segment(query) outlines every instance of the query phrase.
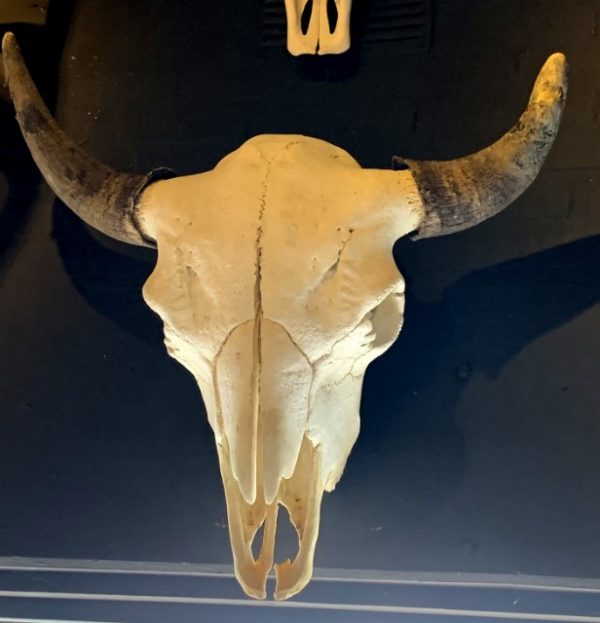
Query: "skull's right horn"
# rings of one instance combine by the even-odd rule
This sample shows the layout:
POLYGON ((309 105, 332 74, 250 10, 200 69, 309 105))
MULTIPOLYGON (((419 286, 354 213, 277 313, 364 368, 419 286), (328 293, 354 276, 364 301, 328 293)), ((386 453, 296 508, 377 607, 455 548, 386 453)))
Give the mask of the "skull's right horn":
POLYGON ((450 234, 469 228, 500 212, 522 194, 533 181, 541 168, 557 134, 567 94, 567 64, 563 54, 555 53, 548 58, 537 77, 527 108, 513 128, 491 146, 466 157, 445 161, 419 161, 394 157, 395 168, 408 168, 413 176, 422 199, 426 215, 413 239, 419 239, 450 234))
POLYGON ((56 195, 84 221, 108 236, 129 243, 146 246, 154 246, 152 239, 144 232, 136 211, 138 198, 143 190, 154 180, 174 176, 168 169, 158 169, 146 175, 139 175, 118 172, 94 159, 69 139, 52 117, 42 100, 31 78, 13 34, 8 32, 2 40, 2 53, 5 77, 16 112, 17 120, 33 158, 45 179, 56 195))

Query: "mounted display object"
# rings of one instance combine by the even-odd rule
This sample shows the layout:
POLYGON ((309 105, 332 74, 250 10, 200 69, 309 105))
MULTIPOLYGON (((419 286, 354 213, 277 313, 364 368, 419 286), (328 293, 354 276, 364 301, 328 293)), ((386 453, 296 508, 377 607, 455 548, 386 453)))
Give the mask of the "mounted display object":
POLYGON ((317 54, 321 55, 342 53, 350 49, 350 21, 352 0, 285 0, 285 6, 287 22, 287 47, 289 52, 295 56, 303 54, 317 54))
POLYGON ((468 157, 442 162, 396 159, 402 170, 362 169, 346 151, 318 139, 295 135, 260 135, 249 140, 207 172, 178 178, 164 168, 145 175, 122 174, 93 159, 63 133, 44 105, 27 71, 14 37, 8 33, 3 42, 4 66, 19 125, 33 157, 54 193, 89 225, 118 240, 158 248, 157 264, 142 291, 147 304, 163 318, 167 351, 190 371, 197 380, 215 436, 228 511, 229 530, 237 578, 248 596, 265 598, 267 577, 273 565, 278 505, 285 505, 300 540, 297 558, 274 566, 277 580, 275 599, 287 599, 302 589, 311 578, 323 492, 335 488, 358 435, 360 394, 366 366, 394 343, 403 323, 404 282, 391 253, 396 239, 412 233, 415 239, 450 234, 473 226, 501 211, 519 196, 536 177, 556 136, 567 93, 566 63, 562 53, 548 58, 536 81, 526 110, 514 127, 494 144, 468 157), (259 529, 263 527, 261 554, 254 558, 251 547, 259 529))

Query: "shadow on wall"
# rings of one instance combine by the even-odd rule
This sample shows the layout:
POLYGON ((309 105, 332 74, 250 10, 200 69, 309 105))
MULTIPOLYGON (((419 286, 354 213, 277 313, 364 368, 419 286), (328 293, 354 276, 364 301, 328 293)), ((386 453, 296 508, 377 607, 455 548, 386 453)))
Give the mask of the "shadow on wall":
POLYGON ((117 325, 151 345, 164 351, 162 321, 146 304, 142 296, 142 287, 154 268, 156 257, 155 250, 125 244, 102 236, 102 243, 96 242, 94 233, 72 212, 57 199, 54 204, 52 234, 57 244, 59 255, 74 286, 97 311, 117 325))
MULTIPOLYGON (((493 378, 533 341, 567 323, 600 302, 600 234, 521 258, 515 259, 471 273, 448 288, 439 302, 427 304, 410 297, 410 279, 408 284, 404 328, 398 340, 391 350, 373 363, 368 374, 363 400, 374 413, 417 414, 437 427, 453 417, 462 393, 472 375, 479 372, 493 378)), ((365 417, 364 435, 386 436, 394 422, 369 422, 365 417)))
POLYGON ((0 101, 0 134, 2 138, 0 146, 0 278, 5 271, 18 248, 28 220, 34 207, 41 177, 33 162, 16 124, 13 119, 14 112, 8 104, 0 101))
MULTIPOLYGON (((491 565, 490 559, 471 558, 461 545, 449 555, 447 541, 463 534, 458 526, 465 524, 492 540, 505 531, 510 545, 500 557, 539 573, 545 564, 542 547, 530 561, 511 550, 520 537, 527 542, 527 523, 541 520, 536 511, 519 520, 508 511, 498 512, 498 526, 482 510, 494 505, 493 486, 506 487, 504 476, 493 477, 494 470, 502 475, 511 461, 530 472, 522 480, 523 489, 549 514, 543 519, 558 533, 565 529, 556 506, 543 500, 549 488, 556 496, 564 485, 535 474, 552 466, 552 459, 536 460, 536 453, 552 453, 559 436, 581 428, 585 416, 578 415, 570 425, 557 416, 550 437, 535 433, 535 428, 551 421, 532 414, 524 439, 531 446, 516 460, 505 446, 494 459, 472 458, 492 441, 494 433, 486 430, 486 413, 499 413, 479 397, 474 404, 481 416, 477 442, 464 436, 472 433, 473 421, 464 403, 472 380, 497 377, 522 350, 545 334, 566 324, 600 302, 600 239, 598 235, 474 272, 447 288, 439 303, 426 303, 413 298, 408 280, 405 325, 396 344, 368 368, 361 405, 361 432, 340 485, 346 495, 334 499, 335 505, 350 504, 346 510, 358 526, 402 526, 399 536, 405 568, 470 568, 485 559, 491 565), (491 491, 478 490, 474 509, 467 501, 473 490, 473 469, 482 470, 493 484, 491 491), (446 528, 435 522, 437 514, 450 507, 473 513, 469 520, 450 521, 446 528), (370 494, 371 503, 362 509, 351 506, 364 497, 365 481, 378 492, 370 494), (432 533, 441 538, 440 553, 430 546, 432 533), (423 542, 414 546, 406 535, 423 542), (467 471, 470 483, 464 488, 467 471)), ((532 369, 532 388, 526 375, 518 378, 511 390, 517 396, 540 391, 539 379, 532 369)), ((511 422, 497 420, 495 424, 504 444, 514 435, 519 439, 521 429, 511 432, 511 422)), ((508 510, 522 503, 517 494, 505 494, 508 510)), ((570 464, 574 444, 565 441, 567 457, 564 464, 570 464)), ((383 566, 396 564, 378 549, 383 566)), ((586 457, 589 449, 583 444, 579 450, 586 457)), ((504 409, 511 403, 510 396, 502 404, 504 409)), ((326 537, 333 541, 337 538, 334 531, 326 537)), ((377 537, 368 534, 376 548, 377 537)))

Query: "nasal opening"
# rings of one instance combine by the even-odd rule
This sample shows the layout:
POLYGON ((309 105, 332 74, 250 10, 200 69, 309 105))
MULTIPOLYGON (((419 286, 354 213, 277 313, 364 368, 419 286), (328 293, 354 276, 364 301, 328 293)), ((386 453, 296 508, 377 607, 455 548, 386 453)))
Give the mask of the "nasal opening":
POLYGON ((327 0, 327 13, 329 29, 329 33, 333 34, 336 29, 339 15, 336 0, 327 0))
POLYGON ((261 524, 255 534, 252 541, 251 547, 253 559, 256 561, 259 558, 263 543, 264 539, 264 534, 266 518, 261 524))
MULTIPOLYGON (((284 507, 286 512, 277 513, 275 548, 273 554, 273 563, 282 563, 295 560, 300 550, 300 544, 299 535, 293 523, 288 510, 284 507)), ((252 554, 255 561, 259 559, 265 538, 266 523, 269 521, 268 515, 255 533, 252 543, 252 554)))
POLYGON ((302 12, 300 24, 301 26, 301 30, 303 35, 307 34, 309 28, 312 15, 313 7, 313 0, 308 0, 302 12))

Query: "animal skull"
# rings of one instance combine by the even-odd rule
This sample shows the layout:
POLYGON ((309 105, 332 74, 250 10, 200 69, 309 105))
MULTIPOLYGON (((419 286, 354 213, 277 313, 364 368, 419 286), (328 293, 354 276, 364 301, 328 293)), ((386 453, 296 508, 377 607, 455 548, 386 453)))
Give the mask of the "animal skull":
POLYGON ((285 0, 285 5, 287 20, 287 46, 290 53, 295 56, 303 54, 317 54, 321 55, 342 53, 348 50, 350 46, 350 20, 352 0, 285 0), (328 4, 334 4, 337 17, 334 25, 330 20, 328 13, 328 4), (303 33, 302 22, 303 13, 310 9, 310 17, 307 29, 303 33))
POLYGON ((295 135, 264 135, 253 138, 225 158, 211 171, 180 178, 163 169, 141 176, 117 172, 91 158, 67 138, 46 109, 31 80, 12 34, 3 40, 4 66, 18 121, 34 159, 55 193, 87 223, 117 239, 158 248, 157 265, 142 290, 146 302, 163 318, 167 351, 196 377, 216 440, 228 511, 230 536, 237 578, 248 595, 264 599, 267 576, 272 568, 278 505, 285 506, 299 537, 299 551, 293 562, 276 565, 276 599, 286 599, 301 590, 311 578, 323 491, 335 488, 359 431, 359 401, 365 368, 394 342, 402 326, 405 284, 393 261, 392 246, 398 238, 415 231, 415 239, 450 233, 473 226, 503 209, 524 191, 537 175, 556 135, 566 95, 566 61, 560 53, 552 55, 541 70, 527 108, 517 124, 496 143, 471 156, 444 162, 397 160, 403 171, 362 169, 348 153, 324 141, 295 135), (264 529, 261 552, 256 560, 250 547, 261 525, 264 529))
POLYGON ((190 370, 198 381, 216 438, 227 499, 230 532, 239 576, 247 593, 263 597, 266 577, 271 567, 278 504, 286 506, 301 537, 299 557, 294 563, 276 567, 279 598, 287 597, 309 580, 318 529, 319 506, 323 491, 335 487, 358 433, 360 391, 367 364, 390 346, 401 328, 405 286, 392 257, 394 240, 416 229, 424 213, 411 174, 363 170, 346 152, 323 141, 300 136, 263 136, 255 137, 220 162, 213 171, 154 184, 143 195, 140 205, 144 229, 158 242, 158 262, 143 291, 146 302, 164 319, 168 352, 190 370), (252 558, 251 543, 263 520, 268 538, 257 564, 252 558), (404 197, 404 210, 397 210, 398 192, 404 197), (313 180, 313 192, 306 192, 306 180, 313 180), (165 205, 171 214, 165 220, 165 205))

